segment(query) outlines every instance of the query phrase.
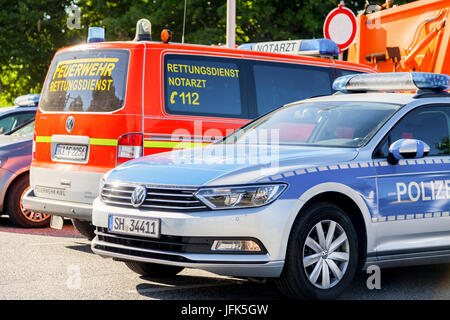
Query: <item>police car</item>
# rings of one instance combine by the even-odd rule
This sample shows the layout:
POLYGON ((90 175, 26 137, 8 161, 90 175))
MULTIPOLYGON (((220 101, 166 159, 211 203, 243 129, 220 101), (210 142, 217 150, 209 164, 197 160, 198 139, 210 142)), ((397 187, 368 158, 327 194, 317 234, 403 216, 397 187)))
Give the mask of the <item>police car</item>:
POLYGON ((291 103, 258 118, 217 143, 205 147, 174 151, 132 160, 108 172, 102 180, 100 194, 93 204, 93 223, 96 227, 96 236, 92 243, 94 253, 124 261, 129 268, 141 274, 154 277, 175 275, 185 267, 204 269, 218 274, 242 277, 261 277, 274 278, 280 290, 288 296, 322 299, 335 298, 350 284, 356 272, 371 265, 386 267, 446 262, 450 260, 450 147, 449 143, 450 109, 449 77, 445 75, 421 73, 353 74, 336 79, 333 85, 338 93, 291 103))

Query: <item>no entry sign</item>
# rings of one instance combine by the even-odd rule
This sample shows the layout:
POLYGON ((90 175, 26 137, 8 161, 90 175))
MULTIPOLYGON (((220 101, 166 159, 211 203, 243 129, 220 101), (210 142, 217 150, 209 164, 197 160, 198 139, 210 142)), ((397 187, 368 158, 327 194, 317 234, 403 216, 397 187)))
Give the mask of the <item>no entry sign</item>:
POLYGON ((356 36, 357 26, 356 16, 354 14, 351 10, 347 8, 341 3, 338 7, 330 12, 326 18, 323 29, 325 39, 326 38, 332 40, 337 44, 339 49, 341 52, 348 48, 353 42, 356 36))

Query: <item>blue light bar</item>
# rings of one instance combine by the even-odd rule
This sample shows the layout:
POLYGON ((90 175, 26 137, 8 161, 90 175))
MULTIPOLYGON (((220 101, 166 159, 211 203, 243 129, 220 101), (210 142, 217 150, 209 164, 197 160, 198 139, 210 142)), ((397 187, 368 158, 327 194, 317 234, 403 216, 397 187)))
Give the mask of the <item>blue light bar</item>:
POLYGON ((450 77, 447 75, 430 73, 416 72, 400 72, 396 73, 359 74, 349 75, 337 78, 333 84, 333 89, 339 91, 346 93, 353 92, 380 91, 412 91, 418 90, 441 91, 450 88, 450 77))
POLYGON ((24 95, 17 97, 14 101, 14 105, 21 107, 37 107, 39 102, 40 95, 38 94, 27 94, 29 95, 24 95))
POLYGON ((310 40, 302 40, 301 44, 300 45, 300 52, 305 51, 315 51, 319 52, 320 55, 339 55, 339 49, 336 43, 333 41, 329 39, 314 39, 310 40))
POLYGON ((103 42, 105 41, 105 29, 101 27, 89 27, 88 32, 88 37, 87 41, 88 43, 103 42))
POLYGON ((322 56, 320 55, 330 56, 339 55, 339 49, 337 45, 334 41, 327 39, 312 39, 308 40, 295 40, 277 41, 269 42, 249 43, 240 45, 237 49, 263 52, 278 53, 302 55, 309 55, 322 56))

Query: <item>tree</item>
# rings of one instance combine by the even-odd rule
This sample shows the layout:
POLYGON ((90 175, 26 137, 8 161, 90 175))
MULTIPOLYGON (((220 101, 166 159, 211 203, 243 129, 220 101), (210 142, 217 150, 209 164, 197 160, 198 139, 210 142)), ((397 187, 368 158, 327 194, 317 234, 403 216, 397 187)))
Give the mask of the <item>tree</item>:
POLYGON ((2 95, 10 101, 17 95, 33 92, 39 92, 51 59, 57 49, 77 41, 79 33, 68 30, 66 23, 67 19, 65 10, 70 4, 70 0, 27 0, 17 1, 0 0, 0 58, 1 74, 0 78, 3 91, 2 95))

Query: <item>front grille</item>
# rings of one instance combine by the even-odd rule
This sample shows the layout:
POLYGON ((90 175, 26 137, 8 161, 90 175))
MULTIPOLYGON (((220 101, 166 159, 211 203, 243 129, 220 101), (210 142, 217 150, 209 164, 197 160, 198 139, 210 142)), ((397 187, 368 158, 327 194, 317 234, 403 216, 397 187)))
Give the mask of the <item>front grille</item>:
MULTIPOLYGON (((140 207, 144 209, 167 210, 205 210, 209 208, 193 196, 197 188, 185 188, 146 186, 147 190, 146 198, 140 207)), ((106 204, 118 206, 133 207, 131 204, 131 196, 136 186, 127 185, 105 184, 102 189, 101 197, 106 204)))
POLYGON ((210 249, 214 241, 214 238, 202 237, 188 237, 176 236, 162 235, 158 238, 153 238, 129 235, 110 233, 107 228, 97 227, 96 233, 100 241, 121 245, 136 249, 142 249, 180 253, 211 253, 210 249))

